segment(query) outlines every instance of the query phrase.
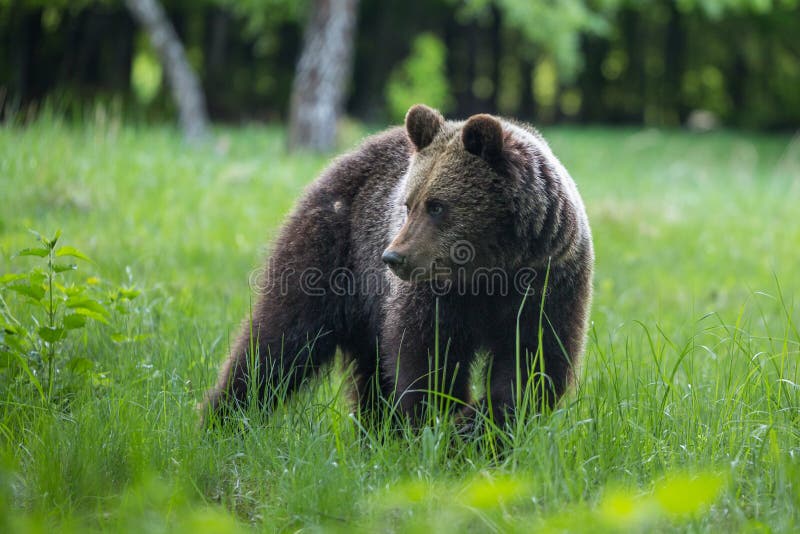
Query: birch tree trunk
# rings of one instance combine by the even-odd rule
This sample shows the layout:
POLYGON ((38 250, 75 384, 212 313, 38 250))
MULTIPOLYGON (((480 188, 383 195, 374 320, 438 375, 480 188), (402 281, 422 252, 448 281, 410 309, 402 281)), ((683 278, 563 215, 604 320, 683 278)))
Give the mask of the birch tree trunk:
POLYGON ((337 126, 342 110, 346 90, 351 71, 358 0, 311 0, 311 10, 305 32, 303 49, 296 69, 290 105, 289 149, 308 149, 319 152, 330 151, 335 145, 337 126))
POLYGON ((204 137, 208 130, 208 121, 205 98, 198 80, 187 59, 183 46, 165 12, 158 0, 125 0, 126 5, 138 23, 144 28, 160 58, 162 66, 168 80, 172 95, 179 112, 180 125, 186 138, 192 140, 204 137))

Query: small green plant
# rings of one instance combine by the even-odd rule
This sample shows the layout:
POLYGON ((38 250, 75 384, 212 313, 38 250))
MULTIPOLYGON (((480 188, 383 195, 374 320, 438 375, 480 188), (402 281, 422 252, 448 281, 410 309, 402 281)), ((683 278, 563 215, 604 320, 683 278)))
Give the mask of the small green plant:
MULTIPOLYGON (((94 369, 94 362, 83 355, 74 355, 66 361, 67 353, 63 348, 70 332, 85 329, 88 320, 108 324, 110 313, 98 288, 96 278, 88 278, 82 283, 68 283, 66 277, 79 269, 76 261, 91 262, 90 258, 72 246, 58 246, 61 235, 60 230, 50 239, 32 230, 38 242, 37 246, 20 250, 13 258, 28 257, 40 258, 43 263, 19 273, 10 273, 0 276, 0 366, 14 381, 22 381, 33 387, 43 402, 51 403, 57 390, 57 375, 64 369, 76 375, 85 375, 94 369), (11 293, 15 293, 22 299, 14 312, 9 304, 11 293)), ((139 294, 137 290, 122 288, 110 293, 108 301, 119 309, 119 301, 130 300, 139 294)))

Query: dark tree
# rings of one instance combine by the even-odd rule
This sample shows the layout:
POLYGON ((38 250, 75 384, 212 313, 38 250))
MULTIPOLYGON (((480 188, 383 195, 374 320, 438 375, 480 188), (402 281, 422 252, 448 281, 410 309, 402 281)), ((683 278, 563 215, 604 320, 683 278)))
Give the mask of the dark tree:
POLYGON ((187 58, 182 44, 158 0, 125 0, 126 5, 137 21, 145 30, 158 54, 169 83, 175 103, 179 111, 180 124, 187 139, 196 139, 206 136, 208 129, 208 120, 205 99, 201 86, 187 58))
POLYGON ((297 65, 292 91, 290 106, 289 149, 309 149, 315 151, 328 151, 335 147, 336 128, 343 106, 347 80, 350 76, 354 42, 358 0, 313 0, 305 33, 303 49, 297 65))

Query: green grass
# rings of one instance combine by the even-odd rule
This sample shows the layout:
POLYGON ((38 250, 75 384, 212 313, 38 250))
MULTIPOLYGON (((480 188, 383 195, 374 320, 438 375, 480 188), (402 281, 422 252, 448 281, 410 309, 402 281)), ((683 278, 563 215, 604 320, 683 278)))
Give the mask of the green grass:
MULTIPOLYGON (((215 142, 199 147, 185 146, 171 128, 133 128, 106 121, 78 128, 47 119, 23 128, 0 128, 0 274, 29 269, 35 259, 11 257, 33 243, 28 227, 50 234, 60 227, 64 244, 76 246, 95 260, 72 275, 78 283, 93 275, 109 285, 133 285, 142 291, 129 312, 66 339, 64 356, 84 355, 94 361, 94 380, 78 382, 68 406, 55 409, 42 404, 28 383, 0 370, 0 531, 85 530, 191 532, 245 530, 421 531, 596 530, 795 531, 800 524, 800 306, 800 223, 800 140, 784 136, 561 128, 544 132, 582 190, 593 227, 597 260, 591 334, 578 385, 554 413, 527 420, 513 436, 513 451, 496 458, 480 441, 458 441, 447 424, 397 436, 365 434, 341 402, 339 373, 265 420, 254 415, 244 433, 199 431, 194 406, 210 383, 250 303, 249 274, 260 265, 285 213, 326 162, 325 158, 285 155, 282 129, 257 127, 217 130, 215 142), (112 341, 120 331, 133 341, 112 341)), ((8 303, 21 319, 30 322, 26 301, 7 294, 8 303)))

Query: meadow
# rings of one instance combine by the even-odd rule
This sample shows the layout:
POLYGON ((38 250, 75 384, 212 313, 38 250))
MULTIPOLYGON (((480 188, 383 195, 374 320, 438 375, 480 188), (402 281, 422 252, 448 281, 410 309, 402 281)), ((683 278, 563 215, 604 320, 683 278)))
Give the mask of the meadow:
MULTIPOLYGON (((455 439, 452 426, 446 419, 416 432, 377 435, 364 430, 343 400, 341 370, 336 370, 267 419, 250 413, 236 429, 201 430, 194 407, 216 376, 217 369, 251 302, 250 275, 263 262, 282 219, 329 158, 287 154, 281 127, 219 128, 205 145, 187 146, 170 127, 126 125, 102 114, 78 126, 50 118, 0 129, 0 287, 3 330, 0 347, 0 532, 97 531, 123 532, 340 531, 438 532, 585 531, 791 532, 800 528, 800 268, 800 138, 789 135, 558 127, 543 132, 582 190, 593 229, 597 259, 590 337, 577 384, 555 411, 527 419, 511 431, 509 451, 498 455, 479 440, 455 439), (45 285, 46 258, 18 252, 43 246, 30 228, 50 239, 60 229, 57 247, 75 247, 58 285, 45 285), (49 296, 55 295, 55 322, 80 312, 73 329, 47 330, 49 296), (32 341, 14 355, 10 339, 28 332, 32 341), (19 285, 45 286, 41 305, 19 285), (51 376, 43 373, 47 357, 53 361, 51 376)), ((365 130, 349 124, 342 148, 354 146, 365 130)))

